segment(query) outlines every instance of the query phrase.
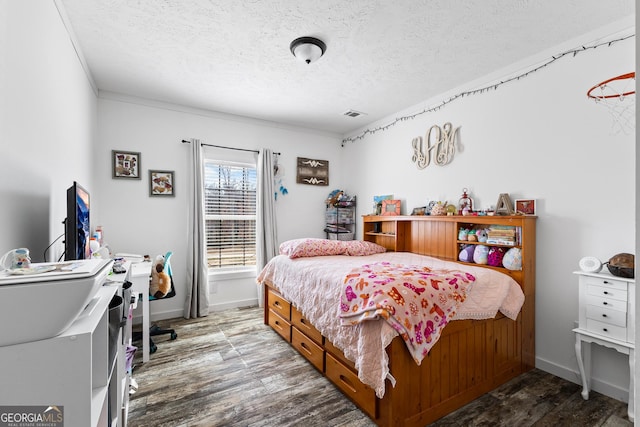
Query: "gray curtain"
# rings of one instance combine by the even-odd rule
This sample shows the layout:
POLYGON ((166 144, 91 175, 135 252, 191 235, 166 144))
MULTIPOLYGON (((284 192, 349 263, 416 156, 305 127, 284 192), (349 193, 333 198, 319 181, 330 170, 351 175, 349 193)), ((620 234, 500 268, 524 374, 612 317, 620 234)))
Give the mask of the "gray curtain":
MULTIPOLYGON (((278 247, 275 208, 274 171, 273 152, 269 149, 261 149, 258 158, 258 184, 257 199, 258 203, 256 233, 257 231, 257 266, 258 272, 266 265, 268 261, 278 253, 278 247)), ((258 300, 259 306, 263 307, 264 290, 262 285, 258 283, 258 300)))
POLYGON ((209 298, 208 269, 206 255, 206 241, 204 211, 204 169, 202 147, 200 140, 191 138, 191 152, 190 161, 191 167, 189 197, 188 245, 187 254, 187 287, 184 314, 186 319, 207 316, 209 312, 209 298))

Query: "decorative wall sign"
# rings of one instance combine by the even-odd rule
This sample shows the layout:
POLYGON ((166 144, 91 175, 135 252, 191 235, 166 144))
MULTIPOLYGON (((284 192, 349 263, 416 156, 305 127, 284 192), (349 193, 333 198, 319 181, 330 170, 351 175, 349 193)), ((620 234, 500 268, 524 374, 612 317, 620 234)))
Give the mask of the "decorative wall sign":
POLYGON ((424 169, 433 161, 435 165, 443 166, 451 162, 455 153, 455 139, 460 127, 454 129, 451 123, 447 122, 441 127, 434 125, 428 131, 424 139, 421 137, 416 137, 411 141, 413 152, 412 160, 419 169, 424 169))
POLYGON ((324 160, 317 160, 297 157, 297 178, 296 183, 302 184, 328 186, 329 184, 329 162, 324 160))
POLYGON ((149 186, 150 196, 175 196, 174 183, 174 171, 149 170, 149 186))
POLYGON ((112 177, 115 178, 141 179, 140 170, 141 154, 138 152, 132 152, 117 150, 112 150, 112 177))

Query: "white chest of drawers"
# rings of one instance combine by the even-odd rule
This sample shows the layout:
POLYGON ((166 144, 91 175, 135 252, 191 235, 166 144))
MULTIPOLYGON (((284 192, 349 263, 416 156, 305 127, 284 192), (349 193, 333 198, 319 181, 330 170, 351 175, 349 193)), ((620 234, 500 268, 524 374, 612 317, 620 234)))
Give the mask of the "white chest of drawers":
POLYGON ((583 385, 582 397, 586 400, 589 396, 589 385, 591 369, 590 344, 596 344, 610 348, 629 356, 630 376, 628 417, 633 421, 634 417, 635 334, 635 280, 613 276, 607 273, 588 273, 579 271, 573 273, 579 276, 579 326, 573 330, 576 337, 575 349, 583 385), (583 344, 586 344, 584 355, 582 350, 583 344))

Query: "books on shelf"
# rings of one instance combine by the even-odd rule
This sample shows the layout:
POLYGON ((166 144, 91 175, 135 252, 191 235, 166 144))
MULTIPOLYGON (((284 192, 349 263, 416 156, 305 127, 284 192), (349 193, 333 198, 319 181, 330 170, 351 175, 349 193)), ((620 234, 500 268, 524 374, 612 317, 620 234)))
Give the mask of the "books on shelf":
POLYGON ((520 227, 513 226, 495 225, 491 225, 487 231, 487 244, 496 244, 512 246, 519 245, 520 243, 520 234, 521 232, 520 227))

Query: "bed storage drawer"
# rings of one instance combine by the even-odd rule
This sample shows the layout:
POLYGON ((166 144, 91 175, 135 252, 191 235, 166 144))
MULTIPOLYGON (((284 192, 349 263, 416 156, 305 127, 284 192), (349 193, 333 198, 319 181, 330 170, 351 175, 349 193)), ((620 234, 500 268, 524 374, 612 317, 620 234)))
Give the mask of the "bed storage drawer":
POLYGON ((326 375, 343 393, 349 397, 374 420, 376 419, 376 398, 374 390, 364 384, 358 379, 357 374, 352 371, 338 361, 330 354, 326 352, 326 366, 325 371, 326 375))
POLYGON ((318 345, 295 327, 292 327, 292 336, 291 342, 294 347, 321 372, 324 370, 324 349, 318 345))
POLYGON ((339 362, 355 371, 355 364, 344 356, 343 352, 338 348, 333 345, 329 340, 325 338, 324 346, 327 352, 331 353, 332 356, 339 362))
POLYGON ((287 320, 283 319, 280 315, 276 313, 271 309, 269 311, 268 320, 269 326, 270 326, 287 341, 291 343, 291 324, 287 320))
POLYGON ((294 326, 308 337, 314 340, 318 344, 323 345, 323 339, 322 335, 295 307, 291 307, 291 322, 293 326, 294 326))
POLYGON ((270 288, 267 288, 267 305, 270 310, 276 313, 284 319, 290 322, 291 316, 291 304, 285 299, 276 291, 270 288))

